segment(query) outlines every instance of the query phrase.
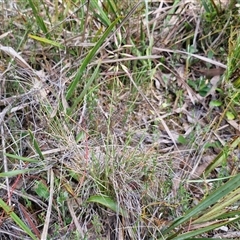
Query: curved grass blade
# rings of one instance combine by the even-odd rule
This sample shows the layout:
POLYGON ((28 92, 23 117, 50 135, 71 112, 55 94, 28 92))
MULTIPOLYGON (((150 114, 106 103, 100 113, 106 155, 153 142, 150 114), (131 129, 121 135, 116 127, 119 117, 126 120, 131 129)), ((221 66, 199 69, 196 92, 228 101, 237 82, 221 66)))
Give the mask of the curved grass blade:
POLYGON ((0 173, 0 178, 3 177, 11 177, 21 174, 28 172, 29 172, 29 169, 24 169, 20 170, 14 170, 6 172, 4 172, 0 173))
POLYGON ((75 99, 73 104, 69 112, 71 114, 84 97, 89 89, 92 83, 96 78, 98 73, 101 62, 99 62, 96 68, 91 76, 91 77, 87 82, 87 83, 84 88, 80 95, 80 96, 75 99))
POLYGON ((99 1, 93 0, 91 0, 90 3, 90 5, 93 11, 102 24, 103 24, 107 27, 109 27, 111 24, 111 22, 107 15, 103 9, 101 5, 100 7, 99 1), (99 14, 97 13, 98 11, 99 13, 99 14))
POLYGON ((43 32, 45 35, 46 33, 46 37, 49 38, 51 37, 49 36, 47 28, 43 20, 39 15, 39 13, 32 0, 28 0, 30 6, 36 19, 38 25, 43 32))
POLYGON ((87 55, 83 61, 80 67, 77 72, 75 77, 73 81, 70 85, 67 92, 66 99, 67 100, 69 100, 72 96, 75 90, 77 85, 80 81, 83 74, 87 66, 95 55, 99 49, 102 44, 106 39, 112 30, 119 20, 120 19, 116 19, 107 29, 104 33, 103 35, 96 44, 87 55))
POLYGON ((28 34, 29 37, 40 42, 47 44, 49 44, 56 47, 63 48, 63 46, 59 43, 55 41, 50 40, 46 38, 35 36, 37 35, 28 34))
POLYGON ((34 235, 26 224, 13 212, 10 206, 8 206, 0 197, 0 207, 3 208, 6 213, 6 214, 10 215, 10 216, 17 225, 26 233, 34 240, 37 240, 37 236, 36 238, 35 235, 34 235))
MULTIPOLYGON (((229 221, 227 220, 223 221, 220 223, 211 224, 210 226, 204 227, 203 228, 199 227, 199 229, 193 230, 178 236, 174 238, 167 238, 167 240, 171 240, 169 239, 176 240, 195 240, 194 236, 198 236, 199 235, 210 231, 218 228, 225 225, 230 223, 239 221, 240 219, 240 217, 238 217, 233 220, 229 221)), ((211 239, 213 238, 209 238, 207 239, 211 239)))
POLYGON ((217 156, 207 167, 204 173, 205 176, 208 176, 216 167, 221 165, 223 162, 227 161, 228 153, 237 147, 240 143, 240 137, 236 137, 229 145, 226 145, 223 149, 217 156))
POLYGON ((5 155, 10 158, 12 158, 23 161, 24 162, 28 162, 35 163, 40 162, 38 160, 24 157, 12 154, 10 154, 6 153, 5 155))
POLYGON ((168 228, 163 231, 163 235, 169 233, 170 231, 191 219, 193 221, 198 218, 198 216, 203 214, 203 211, 219 201, 220 199, 225 197, 230 193, 236 189, 240 187, 240 174, 238 174, 222 186, 220 187, 208 196, 201 202, 196 206, 188 211, 185 215, 175 220, 168 228))
POLYGON ((119 215, 126 216, 127 214, 125 210, 123 210, 120 206, 119 208, 119 204, 110 197, 106 196, 98 195, 93 195, 95 196, 91 196, 87 201, 87 202, 98 203, 110 209, 115 212, 121 214, 119 215))

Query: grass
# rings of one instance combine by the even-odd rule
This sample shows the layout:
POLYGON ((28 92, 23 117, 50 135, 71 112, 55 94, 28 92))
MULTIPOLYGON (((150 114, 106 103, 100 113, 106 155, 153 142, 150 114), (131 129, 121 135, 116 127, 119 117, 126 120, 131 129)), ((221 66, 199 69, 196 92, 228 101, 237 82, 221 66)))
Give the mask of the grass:
POLYGON ((55 1, 29 0, 18 2, 15 8, 9 3, 1 3, 1 17, 4 23, 1 27, 0 64, 0 104, 1 152, 0 233, 1 239, 98 239, 236 239, 240 238, 239 223, 240 180, 239 165, 239 59, 240 48, 239 23, 237 1, 230 1, 228 8, 211 0, 198 1, 185 4, 181 1, 125 1, 105 0, 101 2, 95 0, 55 1))

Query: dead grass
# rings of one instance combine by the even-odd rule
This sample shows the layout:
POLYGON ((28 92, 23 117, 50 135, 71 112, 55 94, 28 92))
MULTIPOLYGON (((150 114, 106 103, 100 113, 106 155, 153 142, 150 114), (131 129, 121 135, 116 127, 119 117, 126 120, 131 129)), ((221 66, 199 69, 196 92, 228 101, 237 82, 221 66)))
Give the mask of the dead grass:
MULTIPOLYGON (((239 65, 239 21, 234 8, 224 11, 207 11, 206 5, 197 1, 158 1, 146 4, 134 1, 123 1, 119 6, 117 1, 103 1, 102 5, 96 1, 30 1, 13 4, 1 3, 1 17, 4 23, 1 27, 0 81, 1 173, 1 208, 0 239, 190 239, 194 236, 209 238, 214 237, 238 238, 239 198, 235 198, 239 190, 239 185, 229 193, 225 192, 221 214, 202 222, 198 219, 219 203, 217 198, 204 208, 200 208, 206 199, 225 186, 226 179, 239 175, 239 90, 238 86, 239 76, 237 69, 239 65), (230 195, 234 201, 224 204, 230 195), (228 237, 224 231, 221 226, 228 227, 228 237), (192 215, 190 209, 201 209, 192 215), (223 209, 229 215, 223 216, 223 209)), ((210 7, 213 1, 205 1, 210 7)))

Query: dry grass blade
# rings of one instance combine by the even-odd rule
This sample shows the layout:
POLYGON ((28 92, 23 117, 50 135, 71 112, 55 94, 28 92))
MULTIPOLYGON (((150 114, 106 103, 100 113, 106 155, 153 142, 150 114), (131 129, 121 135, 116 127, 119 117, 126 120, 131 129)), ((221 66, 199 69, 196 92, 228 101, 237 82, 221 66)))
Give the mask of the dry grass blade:
POLYGON ((113 0, 57 1, 29 0, 25 1, 2 1, 0 5, 1 34, 0 55, 0 117, 1 137, 0 156, 3 170, 0 174, 0 205, 4 209, 0 215, 1 224, 0 239, 62 239, 177 239, 209 239, 222 233, 217 227, 225 226, 232 232, 239 227, 239 157, 239 74, 237 70, 239 59, 239 15, 233 6, 223 11, 212 0, 196 1, 143 1, 113 0))
POLYGON ((51 218, 52 207, 54 191, 54 173, 52 169, 50 171, 50 193, 49 198, 47 211, 45 223, 43 229, 41 236, 41 239, 47 239, 49 227, 49 225, 51 218))
POLYGON ((193 53, 186 52, 179 50, 170 50, 172 49, 159 48, 153 47, 153 53, 155 54, 160 52, 164 52, 175 53, 184 54, 201 60, 207 63, 209 63, 222 68, 225 69, 227 68, 227 65, 224 64, 206 57, 198 55, 199 54, 191 54, 193 53))
MULTIPOLYGON (((7 173, 8 173, 8 163, 6 155, 6 146, 4 137, 2 139, 2 146, 3 160, 4 172, 7 173)), ((9 183, 9 178, 7 175, 5 178, 6 184, 7 195, 8 197, 10 207, 12 205, 11 202, 11 195, 9 183)), ((5 134, 3 126, 1 126, 1 123, 0 121, 1 135, 2 136, 6 135, 5 134)), ((1 117, 0 120, 1 121, 1 117)))
POLYGON ((10 56, 15 60, 16 60, 19 65, 24 68, 26 68, 30 70, 32 70, 32 69, 28 63, 11 47, 8 47, 0 45, 0 50, 4 52, 10 56))
POLYGON ((129 78, 133 84, 134 86, 141 95, 148 103, 154 111, 155 113, 158 117, 158 118, 162 124, 167 133, 172 141, 176 148, 178 149, 178 147, 176 143, 176 141, 171 132, 169 129, 169 128, 166 123, 162 116, 160 116, 160 115, 156 109, 143 93, 138 87, 134 81, 131 75, 128 70, 125 66, 121 64, 122 68, 127 74, 129 78))
POLYGON ((84 233, 82 228, 79 223, 79 220, 78 220, 73 207, 73 204, 75 204, 75 198, 74 200, 72 199, 70 200, 68 200, 67 203, 69 211, 72 217, 74 223, 76 227, 78 232, 81 236, 81 238, 84 238, 84 233))
POLYGON ((26 69, 35 76, 34 77, 32 80, 33 82, 33 89, 36 90, 36 89, 40 90, 40 93, 43 98, 46 98, 46 94, 47 96, 45 89, 42 89, 42 84, 43 82, 41 74, 33 69, 12 47, 8 47, 0 45, 0 50, 4 52, 10 56, 15 60, 16 60, 17 64, 23 68, 25 71, 26 69))
POLYGON ((5 115, 10 111, 11 107, 11 105, 6 106, 1 112, 0 115, 0 125, 1 127, 4 121, 5 115))
POLYGON ((25 219, 26 219, 26 221, 31 228, 34 233, 37 237, 38 238, 40 239, 41 235, 40 232, 35 225, 29 213, 24 206, 20 203, 19 202, 19 206, 25 219))

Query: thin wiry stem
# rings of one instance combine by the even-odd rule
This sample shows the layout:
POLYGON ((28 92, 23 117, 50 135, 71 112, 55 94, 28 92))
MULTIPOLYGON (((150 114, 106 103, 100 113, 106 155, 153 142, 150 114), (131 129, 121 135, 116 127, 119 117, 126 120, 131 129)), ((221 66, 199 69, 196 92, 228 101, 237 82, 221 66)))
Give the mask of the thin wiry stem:
MULTIPOLYGON (((8 164, 6 154, 6 146, 5 141, 4 126, 1 126, 1 130, 2 142, 2 148, 3 158, 4 172, 7 173, 8 171, 8 164)), ((9 179, 7 175, 5 178, 7 190, 8 202, 11 207, 11 194, 9 184, 9 179)))

